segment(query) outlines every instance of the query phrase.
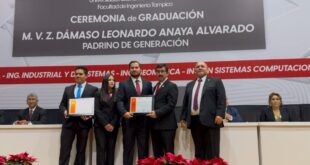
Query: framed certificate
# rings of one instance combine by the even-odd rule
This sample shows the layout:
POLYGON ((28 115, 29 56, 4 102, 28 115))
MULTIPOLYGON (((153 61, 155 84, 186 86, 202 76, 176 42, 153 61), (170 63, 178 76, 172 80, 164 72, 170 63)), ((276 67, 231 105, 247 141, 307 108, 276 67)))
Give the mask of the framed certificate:
POLYGON ((76 99, 69 99, 69 115, 72 116, 77 116, 90 115, 94 115, 94 109, 95 99, 93 98, 80 98, 76 99))
POLYGON ((135 113, 148 113, 152 111, 153 109, 153 96, 147 96, 145 97, 131 97, 130 100, 130 112, 135 113))

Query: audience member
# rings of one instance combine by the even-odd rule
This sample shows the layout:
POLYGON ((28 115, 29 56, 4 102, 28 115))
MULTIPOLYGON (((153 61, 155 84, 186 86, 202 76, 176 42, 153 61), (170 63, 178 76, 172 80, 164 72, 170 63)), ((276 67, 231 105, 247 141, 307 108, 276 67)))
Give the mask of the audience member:
POLYGON ((272 92, 269 96, 268 100, 269 106, 264 110, 262 112, 260 116, 260 121, 272 122, 277 121, 275 122, 287 121, 291 121, 293 120, 288 112, 288 110, 287 109, 282 107, 282 99, 279 93, 272 92))
POLYGON ((46 124, 48 119, 47 116, 47 111, 39 106, 38 105, 38 96, 34 93, 30 93, 27 97, 27 103, 28 107, 20 112, 18 116, 16 122, 15 120, 14 124, 18 125, 22 125, 39 124, 46 124))
POLYGON ((241 122, 243 121, 237 109, 237 108, 229 106, 229 104, 227 98, 226 99, 226 103, 225 116, 225 120, 229 122, 241 122))

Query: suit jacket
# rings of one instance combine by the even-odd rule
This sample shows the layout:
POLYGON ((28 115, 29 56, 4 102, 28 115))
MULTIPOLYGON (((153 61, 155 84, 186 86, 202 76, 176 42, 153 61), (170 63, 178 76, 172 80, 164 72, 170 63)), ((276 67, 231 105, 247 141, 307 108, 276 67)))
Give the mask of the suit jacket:
POLYGON ((152 119, 153 123, 152 124, 152 128, 157 130, 161 130, 176 129, 177 127, 177 123, 175 113, 175 107, 177 102, 178 94, 178 89, 176 84, 168 80, 166 80, 159 89, 156 93, 154 97, 154 107, 157 117, 156 119, 152 119))
MULTIPOLYGON (((64 111, 68 109, 69 103, 69 99, 71 99, 75 98, 74 91, 75 87, 75 83, 74 85, 68 86, 65 88, 61 102, 59 107, 63 114, 64 112, 64 111)), ((80 126, 80 128, 91 128, 92 126, 92 120, 90 119, 86 121, 82 120, 81 117, 77 117, 69 116, 68 118, 64 120, 63 126, 68 127, 72 127, 72 123, 74 122, 80 126)), ((87 83, 81 96, 81 98, 84 98, 95 97, 95 93, 97 92, 98 88, 87 83)))
MULTIPOLYGON (((200 103, 199 116, 201 124, 205 126, 212 127, 223 127, 223 124, 219 125, 215 125, 215 117, 217 116, 221 116, 224 120, 225 112, 225 106, 226 108, 225 101, 225 89, 221 79, 215 78, 207 77, 203 87, 202 90, 202 94, 200 103)), ((192 94, 193 88, 196 80, 189 82, 186 87, 183 103, 181 118, 179 119, 184 120, 188 123, 187 124, 188 128, 190 128, 191 118, 191 112, 192 104, 191 106, 192 94)))
MULTIPOLYGON (((130 98, 138 96, 134 85, 131 78, 128 79, 123 81, 119 83, 119 86, 117 94, 117 108, 120 115, 123 116, 124 114, 125 113, 129 111, 130 102, 130 98)), ((142 89, 141 96, 148 96, 152 95, 152 86, 151 82, 142 79, 142 89)), ((140 115, 138 114, 133 115, 136 116, 133 118, 128 120, 125 120, 124 117, 122 121, 123 123, 124 124, 130 126, 130 127, 134 125, 135 122, 140 122, 134 120, 139 120, 134 118, 140 116, 145 116, 145 114, 140 115)), ((144 121, 140 121, 142 125, 142 122, 146 122, 144 121)))
MULTIPOLYGON (((274 114, 271 108, 267 107, 269 108, 263 110, 260 116, 260 121, 267 122, 273 122, 275 121, 274 114)), ((288 112, 289 111, 285 108, 281 108, 280 110, 281 116, 282 117, 281 120, 284 121, 293 121, 293 120, 288 112)))
POLYGON ((97 127, 102 127, 108 124, 112 124, 114 127, 118 127, 119 125, 119 117, 116 105, 116 101, 115 97, 111 98, 108 100, 107 101, 101 100, 100 95, 100 91, 98 91, 96 92, 95 103, 95 119, 94 126, 97 127))
POLYGON ((21 111, 20 112, 18 116, 18 119, 16 120, 24 120, 31 121, 32 124, 47 124, 48 119, 47 115, 47 111, 44 109, 38 106, 37 106, 31 117, 31 120, 29 117, 29 108, 27 108, 21 111))
POLYGON ((233 120, 231 121, 228 122, 242 122, 243 121, 239 113, 238 114, 238 110, 236 108, 229 106, 228 105, 226 112, 226 113, 230 114, 233 118, 233 120))

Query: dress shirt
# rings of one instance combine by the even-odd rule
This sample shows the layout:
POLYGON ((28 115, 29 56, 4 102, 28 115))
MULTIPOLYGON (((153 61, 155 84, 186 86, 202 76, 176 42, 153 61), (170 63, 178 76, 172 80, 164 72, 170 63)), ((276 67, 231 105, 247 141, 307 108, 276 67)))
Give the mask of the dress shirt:
MULTIPOLYGON (((160 89, 165 82, 165 81, 169 79, 167 77, 164 81, 160 82, 160 84, 158 90, 160 89)), ((156 95, 156 89, 155 90, 153 94, 154 95, 156 95)), ((156 86, 154 87, 156 88, 156 86)), ((157 86, 157 83, 156 84, 157 86)))
POLYGON ((35 111, 37 106, 35 106, 35 107, 31 109, 29 106, 29 112, 32 111, 32 116, 34 114, 34 110, 35 111))
MULTIPOLYGON (((81 94, 80 96, 81 98, 86 85, 86 83, 85 81, 82 85, 81 83, 82 86, 81 91, 80 95, 81 94)), ((75 98, 77 96, 78 86, 79 84, 76 84, 75 86, 74 93, 75 98)))
POLYGON ((142 94, 143 84, 142 86, 143 82, 142 84, 142 78, 139 76, 137 79, 132 77, 131 78, 132 81, 134 85, 134 86, 136 90, 136 80, 139 80, 139 84, 141 89, 140 90, 142 94))

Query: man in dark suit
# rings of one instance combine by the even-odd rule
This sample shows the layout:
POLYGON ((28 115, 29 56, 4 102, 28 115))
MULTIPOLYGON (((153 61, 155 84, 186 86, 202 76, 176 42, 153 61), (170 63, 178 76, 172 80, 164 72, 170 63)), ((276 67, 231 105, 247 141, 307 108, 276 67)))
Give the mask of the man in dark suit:
POLYGON ((17 121, 14 122, 14 124, 18 125, 37 124, 46 124, 47 122, 47 111, 44 109, 38 106, 38 97, 36 94, 32 93, 30 93, 27 97, 27 102, 28 108, 25 109, 20 112, 18 116, 17 121))
POLYGON ((207 76, 208 70, 207 64, 204 62, 197 62, 195 68, 197 79, 188 83, 186 87, 183 103, 181 119, 181 124, 183 127, 186 126, 191 130, 191 132, 195 147, 195 158, 205 160, 214 158, 219 157, 220 141, 220 128, 223 127, 223 119, 225 115, 225 89, 223 84, 220 79, 207 76))
POLYGON ((137 61, 131 61, 129 64, 129 68, 131 77, 127 80, 120 82, 118 91, 117 96, 117 106, 119 113, 122 117, 123 145, 124 149, 123 156, 123 165, 132 165, 133 163, 134 147, 135 141, 137 138, 138 154, 138 158, 142 159, 148 156, 149 129, 149 125, 148 118, 145 114, 134 114, 129 112, 130 100, 131 97, 144 96, 152 95, 152 83, 141 78, 141 64, 137 61))
POLYGON ((89 131, 92 127, 92 123, 91 116, 68 116, 68 111, 69 99, 78 98, 86 98, 95 97, 95 93, 98 91, 97 87, 91 85, 86 82, 88 72, 87 68, 81 66, 75 67, 75 76, 74 74, 75 81, 75 85, 67 86, 64 91, 63 96, 59 108, 63 112, 65 119, 62 127, 61 138, 61 144, 59 160, 60 165, 69 165, 70 154, 72 146, 75 136, 77 136, 77 140, 76 149, 77 151, 74 164, 77 165, 85 165, 85 153, 87 142, 89 131))
POLYGON ((156 74, 158 81, 157 85, 153 88, 154 102, 154 111, 153 111, 147 115, 153 119, 152 122, 151 131, 152 143, 154 155, 157 158, 164 156, 166 152, 174 153, 174 142, 177 125, 177 123, 174 110, 177 102, 178 94, 178 89, 176 84, 168 80, 168 66, 165 64, 158 64, 156 67, 156 74))

